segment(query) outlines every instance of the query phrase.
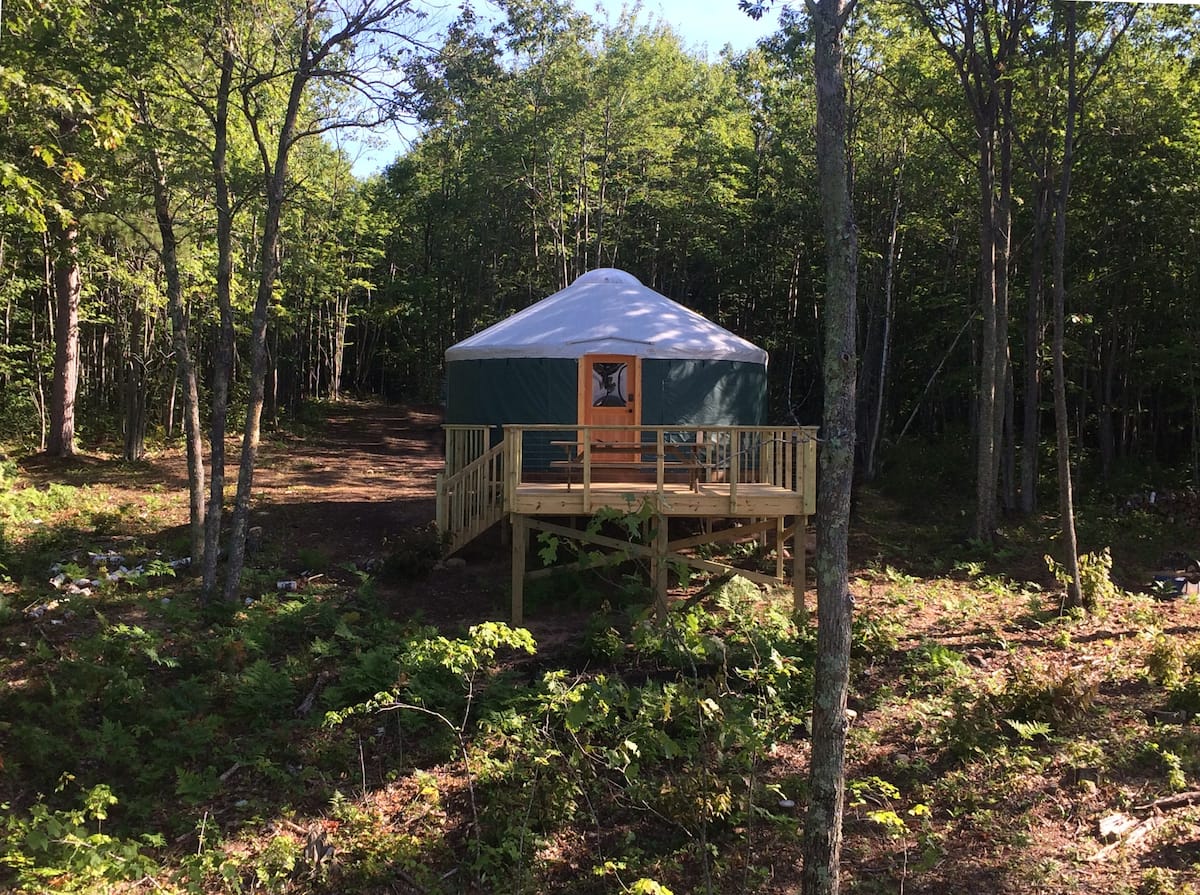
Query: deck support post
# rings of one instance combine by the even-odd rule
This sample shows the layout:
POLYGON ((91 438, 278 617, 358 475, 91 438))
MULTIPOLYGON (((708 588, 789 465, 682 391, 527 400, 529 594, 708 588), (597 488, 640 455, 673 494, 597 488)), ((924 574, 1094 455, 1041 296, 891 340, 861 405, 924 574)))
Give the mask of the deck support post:
POLYGON ((655 516, 654 551, 652 561, 652 573, 656 614, 660 622, 665 622, 667 617, 668 567, 667 557, 669 552, 668 547, 668 517, 660 513, 655 516))
POLYGON ((806 614, 805 602, 806 580, 806 531, 807 517, 802 514, 796 518, 793 540, 793 553, 792 570, 794 611, 802 617, 806 614))
POLYGON ((786 537, 785 517, 780 516, 776 518, 775 541, 776 563, 775 573, 776 577, 783 580, 785 571, 784 564, 784 560, 786 537))
POLYGON ((446 476, 442 473, 437 473, 435 479, 435 492, 436 496, 435 515, 435 520, 440 536, 447 534, 449 527, 449 521, 447 511, 447 502, 444 484, 446 476))
POLYGON ((511 619, 513 627, 522 625, 523 617, 523 592, 528 541, 528 519, 522 514, 512 514, 512 558, 511 619))

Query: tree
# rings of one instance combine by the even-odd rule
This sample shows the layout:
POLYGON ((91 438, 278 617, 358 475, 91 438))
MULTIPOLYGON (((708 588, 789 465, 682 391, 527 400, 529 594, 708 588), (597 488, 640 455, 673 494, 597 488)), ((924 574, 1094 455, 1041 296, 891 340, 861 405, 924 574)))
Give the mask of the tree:
POLYGON ((400 98, 379 66, 392 64, 400 50, 393 43, 411 38, 407 30, 417 19, 411 0, 361 0, 347 5, 329 0, 312 0, 283 7, 287 39, 282 53, 277 32, 264 33, 258 20, 247 21, 236 87, 261 163, 265 202, 258 256, 259 273, 251 326, 250 353, 250 385, 224 589, 226 600, 236 600, 243 567, 268 362, 267 329, 280 258, 281 216, 288 196, 290 156, 299 142, 339 128, 369 126, 393 113, 400 98), (323 108, 322 97, 312 95, 317 89, 350 91, 368 104, 365 109, 346 101, 334 108, 323 108))
POLYGON ((1076 5, 1068 2, 1065 6, 1065 31, 1066 79, 1063 139, 1058 188, 1054 197, 1054 234, 1052 252, 1053 282, 1053 345, 1054 397, 1061 533, 1068 579, 1068 600, 1073 605, 1086 605, 1081 583, 1076 534, 1070 456, 1070 438, 1066 396, 1065 353, 1065 264, 1067 244, 1067 213, 1076 138, 1076 122, 1082 100, 1108 56, 1133 19, 1133 9, 1119 13, 1111 25, 1111 31, 1103 29, 1099 40, 1100 48, 1092 69, 1084 84, 1080 86, 1077 71, 1077 51, 1078 35, 1076 5))
POLYGON ((975 128, 979 234, 978 264, 982 334, 976 426, 976 510, 973 534, 981 542, 992 543, 998 521, 998 485, 1009 373, 1008 356, 1008 277, 1010 244, 1012 171, 1012 74, 1023 33, 1032 14, 1032 0, 960 0, 947 4, 910 0, 912 10, 954 67, 975 128))
POLYGON ((111 154, 123 141, 132 120, 128 106, 112 87, 138 60, 137 48, 143 33, 137 15, 86 0, 56 0, 47 4, 22 1, 1 22, 9 31, 0 83, 14 89, 3 108, 18 122, 5 141, 13 149, 0 172, 17 193, 19 207, 39 229, 48 229, 54 299, 54 370, 49 409, 48 452, 59 457, 73 455, 76 449, 76 404, 80 366, 79 316, 82 281, 79 246, 82 215, 92 209, 103 192, 105 165, 111 161, 111 154))
MULTIPOLYGON (((200 414, 199 384, 189 334, 189 313, 185 302, 178 258, 178 242, 167 172, 158 148, 152 144, 147 150, 153 186, 155 218, 160 238, 160 259, 165 275, 169 310, 172 326, 174 356, 184 391, 184 414, 189 496, 190 555, 194 571, 202 568, 205 549, 205 478, 203 432, 200 414)), ((152 126, 149 105, 143 96, 142 121, 152 126)))
POLYGON ((845 780, 846 716, 853 600, 848 588, 848 533, 855 448, 857 238, 849 172, 843 31, 854 7, 854 0, 807 0, 815 41, 814 72, 817 94, 817 158, 826 258, 826 292, 824 312, 824 343, 822 443, 819 454, 816 569, 818 594, 818 639, 814 686, 813 745, 810 772, 810 795, 804 847, 804 892, 812 895, 838 892, 845 780))
MULTIPOLYGON (((808 895, 831 895, 838 892, 845 782, 846 716, 853 600, 848 587, 848 534, 855 451, 857 349, 857 279, 858 245, 850 178, 847 107, 844 70, 844 29, 854 9, 854 0, 807 0, 815 49, 813 61, 817 101, 817 165, 826 258, 824 337, 822 443, 818 458, 817 554, 818 638, 815 668, 809 803, 804 835, 803 891, 808 895)), ((766 7, 739 0, 741 8, 760 16, 766 7)))

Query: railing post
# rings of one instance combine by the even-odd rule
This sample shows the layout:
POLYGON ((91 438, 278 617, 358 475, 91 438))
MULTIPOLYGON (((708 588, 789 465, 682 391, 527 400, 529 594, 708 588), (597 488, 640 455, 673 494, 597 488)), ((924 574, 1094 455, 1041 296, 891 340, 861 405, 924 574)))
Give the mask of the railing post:
POLYGON ((802 514, 795 520, 795 532, 793 536, 793 560, 792 564, 793 592, 793 610, 801 619, 806 617, 805 595, 806 589, 806 516, 802 514))
POLYGON ((515 500, 515 496, 520 480, 523 442, 522 431, 519 427, 507 425, 503 427, 504 432, 505 456, 505 501, 510 510, 515 500))
POLYGON ((769 430, 761 429, 758 432, 759 443, 758 458, 758 469, 755 479, 757 483, 775 484, 774 467, 770 460, 773 447, 769 430))
POLYGON ((740 450, 741 444, 740 429, 730 429, 729 477, 730 493, 730 514, 737 514, 737 487, 740 475, 740 450))
POLYGON ((802 486, 804 513, 810 516, 815 514, 816 508, 817 446, 816 429, 810 427, 804 431, 803 447, 804 451, 804 473, 802 486))
POLYGON ((584 427, 583 431, 582 472, 582 485, 583 493, 582 497, 584 513, 590 514, 591 508, 590 488, 591 484, 591 452, 592 432, 590 427, 584 427))
POLYGON ((528 520, 523 514, 513 514, 511 593, 511 621, 513 626, 520 626, 523 621, 523 591, 525 572, 526 554, 528 550, 528 520))
POLYGON ((656 429, 656 488, 658 495, 658 501, 657 506, 661 508, 662 504, 662 498, 665 482, 665 456, 664 431, 661 427, 656 429))
POLYGON ((784 474, 783 485, 787 490, 796 491, 796 478, 795 457, 798 432, 787 431, 784 453, 784 474))
POLYGON ((440 536, 446 536, 448 520, 446 513, 445 475, 439 472, 436 476, 436 501, 435 520, 440 536))
POLYGON ((656 617, 659 623, 665 623, 668 615, 668 606, 667 601, 669 580, 668 578, 669 568, 667 560, 669 539, 668 530, 668 517, 662 513, 660 507, 655 519, 654 552, 652 558, 652 571, 656 617))

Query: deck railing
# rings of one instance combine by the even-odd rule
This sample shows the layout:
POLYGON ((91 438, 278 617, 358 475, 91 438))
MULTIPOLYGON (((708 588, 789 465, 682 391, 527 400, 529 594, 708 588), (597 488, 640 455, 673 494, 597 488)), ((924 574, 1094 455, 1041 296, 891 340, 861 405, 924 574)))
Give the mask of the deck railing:
POLYGON ((489 427, 485 425, 471 425, 445 424, 443 428, 445 435, 445 475, 452 476, 483 455, 489 448, 489 427))
POLYGON ((739 486, 764 484, 803 494, 807 513, 815 512, 816 434, 815 427, 683 426, 576 426, 530 425, 504 427, 506 496, 523 484, 537 482, 567 482, 588 491, 594 482, 653 482, 657 490, 685 482, 695 489, 708 482, 726 485, 735 504, 739 486))
POLYGON ((455 552, 503 518, 505 506, 503 481, 504 445, 499 444, 489 449, 453 474, 439 474, 437 478, 437 495, 436 522, 442 536, 446 553, 455 552))
POLYGON ((503 441, 489 448, 490 434, 487 426, 446 426, 446 471, 438 477, 437 523, 452 553, 513 511, 515 494, 522 485, 556 483, 581 496, 584 510, 594 505, 591 496, 627 482, 656 492, 690 490, 699 501, 705 492, 727 494, 726 507, 735 512, 755 504, 739 500, 739 491, 761 495, 761 484, 798 494, 804 515, 815 514, 816 429, 811 427, 681 426, 600 426, 516 425, 503 427, 503 441))

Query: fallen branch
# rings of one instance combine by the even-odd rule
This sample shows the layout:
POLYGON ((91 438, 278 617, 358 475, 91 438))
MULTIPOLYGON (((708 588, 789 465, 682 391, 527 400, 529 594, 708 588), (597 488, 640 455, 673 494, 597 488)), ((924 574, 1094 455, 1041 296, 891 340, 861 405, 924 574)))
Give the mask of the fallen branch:
POLYGON ((678 605, 671 607, 676 611, 681 612, 685 611, 709 595, 722 587, 734 578, 736 573, 731 571, 720 575, 708 583, 700 590, 678 605))
POLYGON ((318 675, 312 688, 304 699, 295 711, 296 718, 305 718, 311 711, 317 697, 326 684, 332 677, 331 673, 323 670, 318 675))
POLYGON ((1168 796, 1162 797, 1144 805, 1134 806, 1134 811, 1164 811, 1182 808, 1200 804, 1200 791, 1188 791, 1168 796))

